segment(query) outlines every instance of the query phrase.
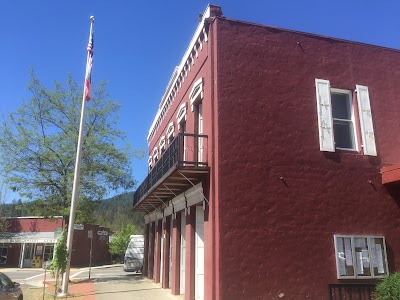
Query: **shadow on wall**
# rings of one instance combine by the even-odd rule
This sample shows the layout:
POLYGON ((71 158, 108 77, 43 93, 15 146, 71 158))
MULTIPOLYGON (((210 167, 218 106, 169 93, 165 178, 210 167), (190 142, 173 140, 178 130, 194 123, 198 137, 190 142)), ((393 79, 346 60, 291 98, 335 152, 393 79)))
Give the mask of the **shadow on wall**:
POLYGON ((9 232, 13 232, 14 233, 20 232, 22 231, 22 227, 19 219, 10 219, 9 222, 10 223, 8 229, 9 232))
POLYGON ((39 220, 35 219, 31 221, 30 226, 30 232, 39 232, 38 227, 38 221, 39 220))

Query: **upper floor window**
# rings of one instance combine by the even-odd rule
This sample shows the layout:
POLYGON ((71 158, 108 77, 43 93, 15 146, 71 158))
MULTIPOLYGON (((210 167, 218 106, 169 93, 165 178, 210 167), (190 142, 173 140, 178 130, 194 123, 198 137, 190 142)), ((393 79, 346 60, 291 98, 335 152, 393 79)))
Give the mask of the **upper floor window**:
POLYGON ((159 145, 160 153, 162 154, 165 150, 165 145, 166 143, 165 136, 162 136, 160 140, 159 145))
POLYGON ((333 122, 333 126, 335 145, 337 149, 357 150, 356 135, 354 123, 354 112, 352 102, 352 92, 350 91, 335 89, 331 89, 332 112, 333 122))
MULTIPOLYGON (((355 121, 355 115, 357 112, 353 104, 353 92, 348 90, 336 89, 330 87, 330 82, 327 80, 315 79, 316 87, 320 148, 321 151, 326 151, 333 152, 337 149, 353 150, 358 151, 357 128, 355 121)), ((367 155, 376 156, 377 155, 369 96, 368 87, 359 85, 356 85, 357 100, 358 108, 358 114, 360 122, 360 128, 359 133, 362 139, 363 154, 367 155)))
POLYGON ((341 235, 335 235, 334 238, 337 273, 337 279, 348 279, 355 278, 359 279, 378 278, 383 277, 388 274, 388 267, 385 240, 384 236, 363 236, 341 235))
POLYGON ((168 144, 170 144, 171 143, 174 137, 174 123, 172 122, 170 122, 167 129, 166 136, 167 134, 168 144))
POLYGON ((194 105, 198 103, 200 101, 202 101, 204 95, 203 88, 203 79, 201 76, 193 85, 193 87, 189 95, 190 102, 191 106, 191 111, 194 111, 194 105))
POLYGON ((157 163, 158 159, 158 149, 156 146, 153 151, 153 158, 154 164, 157 163))
POLYGON ((186 102, 182 104, 181 104, 178 111, 177 116, 176 115, 178 125, 178 129, 180 129, 182 123, 186 122, 187 118, 187 104, 186 102))

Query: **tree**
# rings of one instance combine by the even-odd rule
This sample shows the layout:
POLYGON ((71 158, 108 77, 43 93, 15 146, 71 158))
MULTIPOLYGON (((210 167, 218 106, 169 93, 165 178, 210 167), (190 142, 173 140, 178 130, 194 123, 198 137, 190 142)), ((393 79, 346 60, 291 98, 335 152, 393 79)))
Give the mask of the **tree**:
POLYGON ((121 229, 114 234, 112 239, 110 243, 109 244, 109 250, 111 254, 116 255, 123 255, 125 252, 127 248, 130 241, 130 236, 138 233, 137 227, 132 224, 128 224, 126 225, 122 225, 121 229))
POLYGON ((56 244, 54 250, 53 258, 50 264, 49 268, 53 277, 56 277, 56 294, 58 290, 57 288, 58 288, 59 277, 63 278, 62 277, 66 270, 68 257, 68 252, 66 244, 66 235, 67 231, 65 229, 62 233, 61 237, 58 239, 56 244))
MULTIPOLYGON (((48 217, 59 215, 68 216, 71 197, 81 109, 82 90, 73 79, 71 75, 67 76, 66 85, 56 82, 51 89, 44 87, 32 71, 30 83, 28 87, 31 97, 29 101, 24 101, 22 105, 17 111, 6 116, 0 126, 0 152, 2 163, 0 167, 8 185, 25 197, 31 200, 40 200, 34 204, 36 211, 42 215, 48 217)), ((125 133, 115 128, 118 117, 117 113, 121 106, 115 101, 110 99, 104 82, 100 82, 97 86, 92 86, 92 97, 87 106, 85 117, 85 127, 82 151, 79 198, 77 206, 81 208, 87 208, 93 205, 93 201, 99 201, 111 191, 129 190, 133 188, 135 183, 132 174, 130 161, 133 156, 140 157, 142 152, 131 150, 125 139, 125 133)), ((92 220, 91 209, 79 209, 77 213, 77 222, 83 222, 92 220)))

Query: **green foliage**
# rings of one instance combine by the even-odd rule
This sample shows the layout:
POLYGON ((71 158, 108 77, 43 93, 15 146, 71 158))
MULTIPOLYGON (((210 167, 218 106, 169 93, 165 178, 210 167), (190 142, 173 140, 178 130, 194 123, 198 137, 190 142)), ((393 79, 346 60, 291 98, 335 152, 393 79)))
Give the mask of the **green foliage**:
POLYGON ((113 237, 109 245, 109 250, 111 254, 116 255, 123 255, 125 252, 130 241, 130 236, 136 234, 138 234, 138 231, 134 224, 128 224, 126 225, 122 225, 122 226, 119 231, 116 232, 113 237))
POLYGON ((67 231, 65 229, 62 233, 61 237, 58 239, 54 249, 53 258, 51 262, 49 268, 53 277, 56 274, 60 275, 64 273, 65 273, 67 264, 68 257, 68 253, 66 243, 67 238, 66 235, 67 231))
POLYGON ((400 300, 400 272, 395 272, 397 273, 393 273, 386 277, 377 285, 376 290, 376 300, 400 300))
POLYGON ((8 219, 0 219, 0 233, 3 232, 7 232, 8 230, 9 225, 10 225, 8 221, 6 220, 8 219))
POLYGON ((96 206, 94 214, 96 223, 110 228, 113 232, 117 231, 121 228, 123 224, 134 224, 138 231, 138 234, 143 234, 144 228, 144 219, 142 213, 132 211, 130 208, 132 207, 133 191, 128 193, 124 193, 102 201, 96 206))
MULTIPOLYGON (((61 215, 68 217, 71 198, 81 110, 82 88, 69 75, 65 85, 55 82, 52 88, 46 88, 32 72, 31 81, 28 87, 32 97, 23 103, 17 111, 5 117, 0 125, 0 158, 2 162, 0 166, 1 175, 5 178, 7 185, 23 197, 30 200, 37 200, 32 208, 34 215, 48 216, 61 215)), ((129 146, 125 141, 125 133, 115 128, 118 118, 117 113, 121 106, 115 101, 110 99, 104 82, 100 82, 97 86, 92 86, 92 98, 86 105, 84 133, 80 174, 79 208, 77 215, 78 220, 93 220, 92 212, 95 205, 87 205, 92 201, 102 200, 110 191, 129 190, 136 185, 132 175, 131 160, 134 156, 142 158, 142 152, 131 151, 129 146)))

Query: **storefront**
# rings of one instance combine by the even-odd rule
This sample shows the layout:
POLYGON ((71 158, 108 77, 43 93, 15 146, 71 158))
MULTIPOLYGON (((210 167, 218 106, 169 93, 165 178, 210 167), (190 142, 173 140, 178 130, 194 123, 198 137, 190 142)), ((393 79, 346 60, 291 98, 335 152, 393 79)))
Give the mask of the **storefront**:
POLYGON ((0 266, 17 266, 21 268, 41 268, 43 264, 51 260, 53 257, 54 246, 57 240, 54 232, 23 232, 19 233, 0 233, 0 266))

